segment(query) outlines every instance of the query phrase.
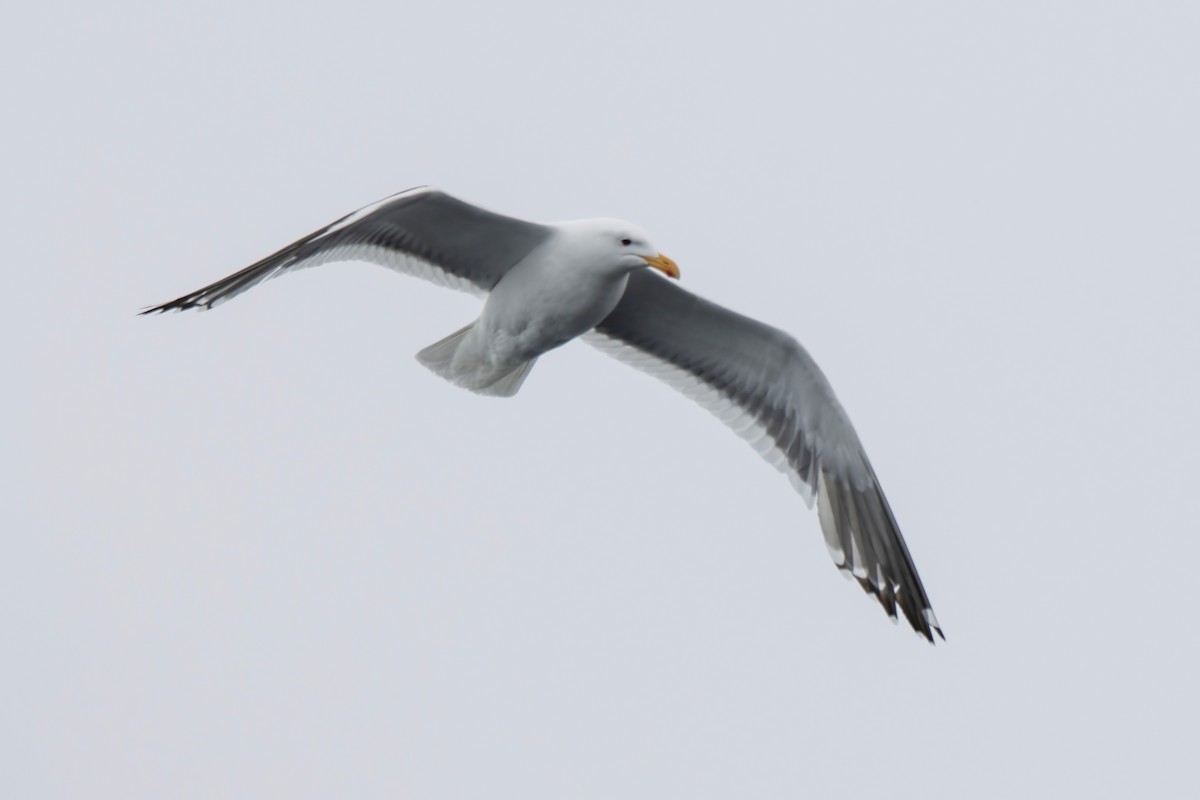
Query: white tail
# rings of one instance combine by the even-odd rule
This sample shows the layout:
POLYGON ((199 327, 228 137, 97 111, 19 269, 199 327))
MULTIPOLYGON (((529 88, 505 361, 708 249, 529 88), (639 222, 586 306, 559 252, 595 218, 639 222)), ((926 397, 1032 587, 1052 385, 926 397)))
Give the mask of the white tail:
POLYGON ((534 358, 521 364, 515 369, 505 374, 486 386, 478 388, 467 387, 481 394, 499 397, 511 397, 517 393, 537 360, 534 358))
POLYGON ((421 350, 416 357, 419 362, 440 376, 454 383, 458 383, 453 370, 453 359, 462 341, 473 327, 472 323, 421 350))
POLYGON ((419 362, 441 377, 457 385, 477 393, 490 396, 510 397, 516 394, 536 361, 536 357, 505 372, 499 372, 491 365, 476 358, 462 357, 471 355, 469 351, 460 356, 459 350, 473 327, 473 323, 423 349, 416 356, 419 362))

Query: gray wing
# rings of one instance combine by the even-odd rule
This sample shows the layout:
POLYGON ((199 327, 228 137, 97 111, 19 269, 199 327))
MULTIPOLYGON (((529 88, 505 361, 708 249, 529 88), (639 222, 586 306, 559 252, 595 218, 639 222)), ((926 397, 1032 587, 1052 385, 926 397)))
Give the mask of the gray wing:
POLYGON ((749 441, 764 458, 786 474, 811 507, 815 498, 825 542, 838 568, 854 576, 865 591, 875 596, 894 620, 899 608, 913 628, 932 642, 934 632, 944 638, 895 519, 858 438, 824 375, 800 344, 784 332, 728 310, 688 292, 644 269, 632 274, 623 297, 612 313, 585 338, 589 343, 661 379, 702 404, 749 441))
POLYGON ((196 308, 209 309, 278 274, 334 261, 360 260, 375 263, 443 285, 478 294, 486 294, 510 268, 550 235, 548 227, 492 213, 429 187, 418 187, 392 196, 358 210, 318 230, 271 255, 215 283, 164 304, 145 310, 143 314, 196 308))

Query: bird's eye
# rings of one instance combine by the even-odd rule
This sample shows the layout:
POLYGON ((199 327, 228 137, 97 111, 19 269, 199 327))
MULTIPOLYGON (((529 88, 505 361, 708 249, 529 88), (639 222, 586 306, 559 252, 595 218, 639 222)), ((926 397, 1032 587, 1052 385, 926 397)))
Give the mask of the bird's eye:
POLYGON ((620 241, 623 246, 629 246, 632 244, 632 240, 628 238, 622 238, 620 241))

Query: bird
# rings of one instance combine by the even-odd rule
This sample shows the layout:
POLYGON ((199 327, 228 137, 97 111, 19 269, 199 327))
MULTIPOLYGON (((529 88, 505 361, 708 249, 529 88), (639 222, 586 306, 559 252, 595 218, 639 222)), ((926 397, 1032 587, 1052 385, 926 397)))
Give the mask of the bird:
POLYGON ((365 261, 478 296, 484 301, 477 320, 419 351, 417 360, 440 377, 477 394, 508 398, 516 394, 541 356, 577 338, 661 380, 703 406, 747 440, 765 460, 785 474, 811 510, 815 503, 823 539, 836 566, 877 600, 894 623, 901 613, 913 629, 931 643, 944 636, 895 518, 857 434, 824 374, 800 343, 786 332, 725 308, 679 287, 680 267, 653 244, 645 229, 610 217, 541 224, 493 212, 424 185, 397 193, 350 213, 229 276, 169 302, 142 310, 142 314, 211 309, 273 277, 334 261, 365 261))

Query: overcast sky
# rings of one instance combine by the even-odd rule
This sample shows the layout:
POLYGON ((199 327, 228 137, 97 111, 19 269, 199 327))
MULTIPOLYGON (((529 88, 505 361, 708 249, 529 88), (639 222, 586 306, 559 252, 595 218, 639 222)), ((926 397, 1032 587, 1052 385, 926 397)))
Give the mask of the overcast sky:
POLYGON ((1195 796, 1198 641, 1195 609, 1200 381, 1200 6, 1193 2, 749 3, 451 3, 114 3, 26 6, 9 19, 2 61, 6 246, 3 555, 0 559, 0 796, 16 798, 574 798, 1195 796), (479 398, 433 377, 411 355, 474 318, 479 301, 366 265, 331 265, 266 284, 210 313, 138 319, 135 312, 221 277, 359 206, 421 183, 503 212, 542 221, 610 215, 638 222, 681 267, 684 287, 796 334, 827 373, 867 447, 949 640, 931 648, 832 567, 815 518, 784 479, 712 417, 667 387, 577 342, 542 358, 516 399, 479 398))

